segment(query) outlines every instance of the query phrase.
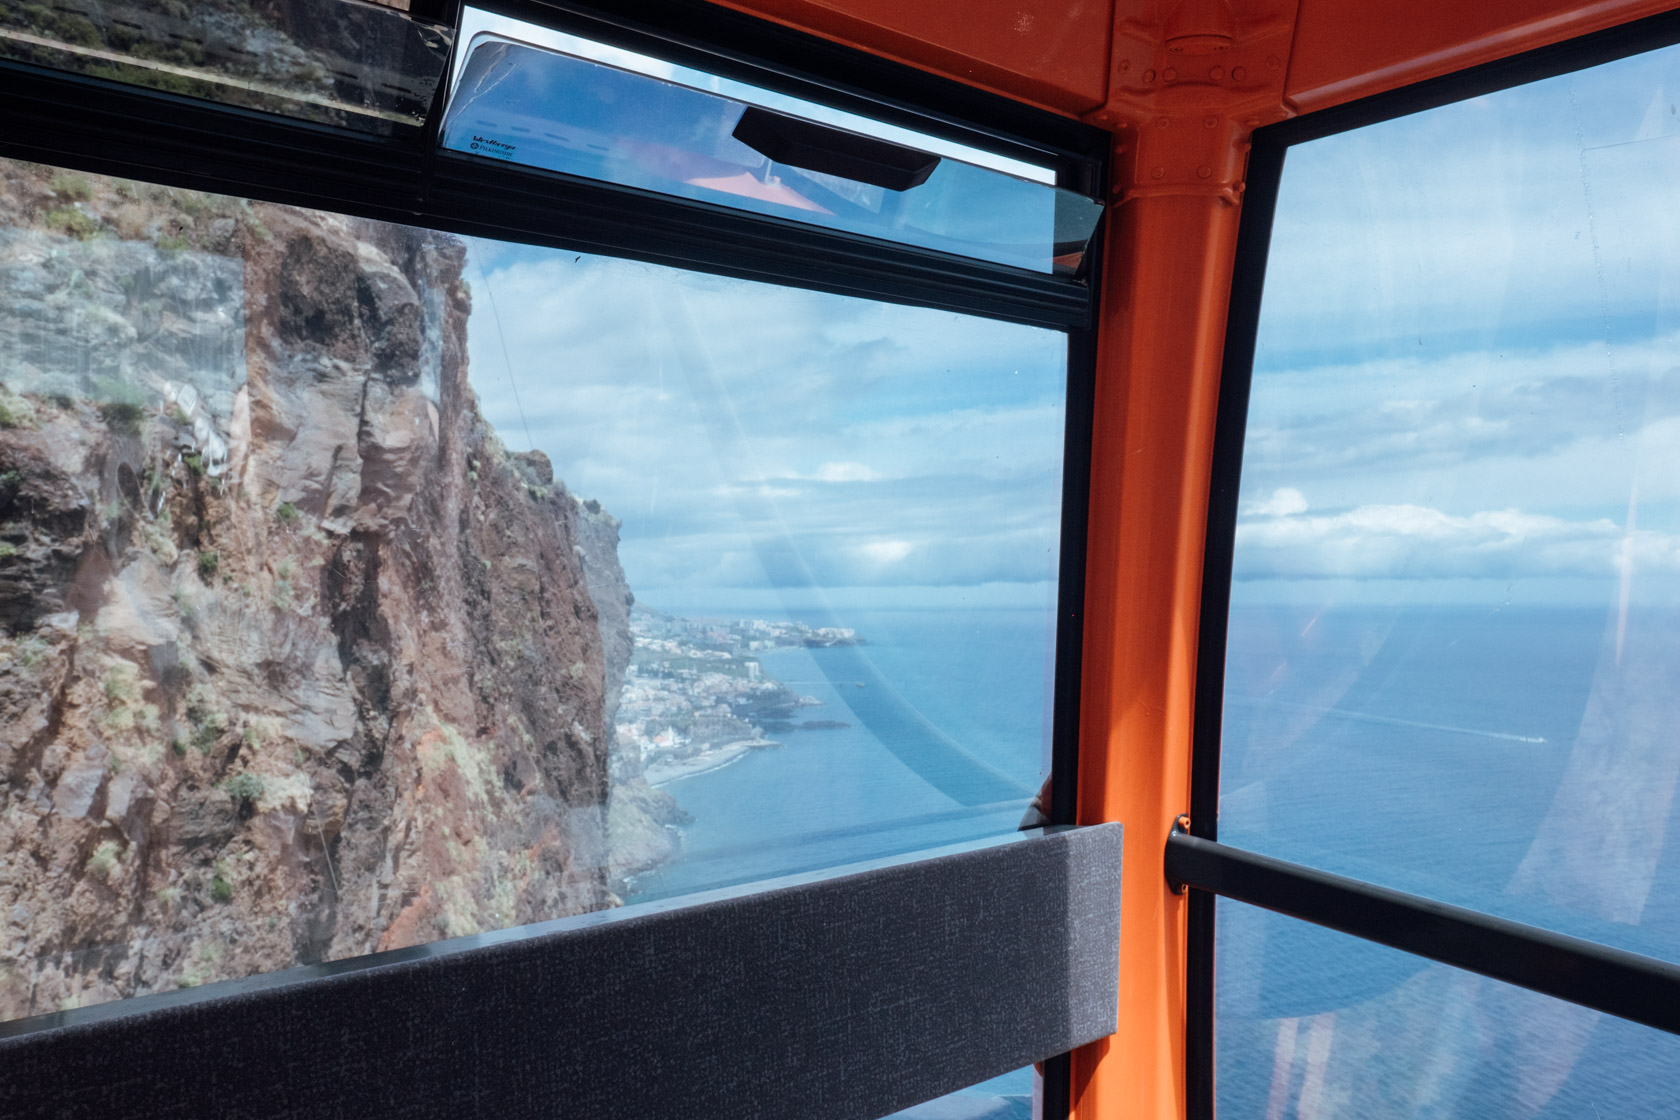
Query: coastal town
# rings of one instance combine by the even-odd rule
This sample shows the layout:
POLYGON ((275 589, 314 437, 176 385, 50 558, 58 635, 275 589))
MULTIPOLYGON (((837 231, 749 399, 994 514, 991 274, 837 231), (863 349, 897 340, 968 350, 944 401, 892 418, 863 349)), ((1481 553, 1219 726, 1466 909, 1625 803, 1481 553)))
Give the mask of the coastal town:
POLYGON ((780 748, 782 736, 798 732, 841 729, 849 725, 842 721, 802 718, 803 710, 822 706, 813 698, 801 696, 765 672, 757 653, 767 650, 861 644, 862 640, 852 629, 760 620, 689 619, 636 606, 631 615, 632 659, 626 674, 615 727, 620 749, 631 746, 639 752, 647 780, 657 786, 726 765, 753 750, 780 748))

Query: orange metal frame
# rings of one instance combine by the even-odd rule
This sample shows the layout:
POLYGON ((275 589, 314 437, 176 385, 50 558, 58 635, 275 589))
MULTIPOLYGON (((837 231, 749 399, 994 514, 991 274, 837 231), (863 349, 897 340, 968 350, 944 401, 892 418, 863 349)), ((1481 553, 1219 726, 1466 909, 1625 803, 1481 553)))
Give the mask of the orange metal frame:
POLYGON ((1224 328, 1249 136, 1253 128, 1667 10, 1675 0, 975 0, 723 0, 734 7, 1100 125, 1113 132, 1116 158, 1107 236, 1092 468, 1079 810, 1080 822, 1121 821, 1126 826, 1119 1032, 1075 1055, 1074 1094, 1076 1120, 1183 1117, 1186 902, 1165 887, 1161 849, 1175 816, 1188 808, 1195 654, 1207 493, 1224 328))

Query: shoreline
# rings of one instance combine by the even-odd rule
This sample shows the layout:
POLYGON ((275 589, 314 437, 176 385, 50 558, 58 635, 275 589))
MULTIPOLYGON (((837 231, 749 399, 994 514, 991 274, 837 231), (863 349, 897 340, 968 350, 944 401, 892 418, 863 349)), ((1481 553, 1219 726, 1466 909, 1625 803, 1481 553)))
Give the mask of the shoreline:
POLYGON ((772 739, 757 738, 733 741, 684 759, 659 760, 644 767, 644 776, 649 785, 659 788, 680 780, 723 768, 743 758, 751 751, 782 747, 782 743, 772 739))

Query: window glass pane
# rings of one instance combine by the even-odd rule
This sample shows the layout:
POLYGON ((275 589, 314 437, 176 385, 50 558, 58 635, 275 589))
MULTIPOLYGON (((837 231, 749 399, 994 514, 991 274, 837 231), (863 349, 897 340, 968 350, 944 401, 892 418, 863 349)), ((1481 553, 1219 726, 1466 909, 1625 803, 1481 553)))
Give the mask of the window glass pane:
POLYGON ((1676 52, 1669 49, 1301 145, 1288 154, 1267 278, 1243 471, 1228 662, 1219 828, 1222 840, 1670 958, 1680 957, 1680 864, 1673 841, 1680 745, 1673 734, 1680 694, 1680 474, 1675 461, 1680 420, 1680 226, 1670 196, 1680 157, 1680 120, 1672 109, 1676 52))
POLYGON ((1667 1116, 1673 1109, 1673 1071, 1680 1066, 1680 1037, 1229 900, 1219 900, 1217 929, 1216 1086, 1218 1114, 1223 1117, 1317 1120, 1435 1117, 1469 1120, 1561 1120, 1588 1117, 1667 1116))
POLYGON ((239 0, 132 0, 56 0, 0 5, 0 57, 364 131, 382 133, 423 124, 448 57, 453 29, 409 18, 407 0, 307 0, 301 3, 262 5, 239 0))
POLYGON ((471 36, 446 115, 442 143, 452 150, 685 197, 1043 272, 1076 272, 1101 204, 1047 183, 1045 170, 743 85, 512 21, 470 12, 468 27, 490 27, 471 36))
POLYGON ((926 1103, 893 1113, 885 1120, 1031 1120, 1041 1112, 1038 1103, 1041 1092, 1041 1080, 1032 1067, 1026 1067, 926 1103))
POLYGON ((471 375, 481 405, 509 448, 537 448, 568 487, 601 503, 635 600, 627 621, 634 643, 613 739, 628 773, 640 766, 660 794, 621 804, 683 826, 681 855, 632 869, 627 898, 640 899, 841 863, 1015 827, 1042 777, 1048 739, 1066 339, 1055 332, 567 253, 473 242, 466 272, 476 298, 471 375))
POLYGON ((0 1016, 8 1018, 376 951, 1015 829, 1045 773, 1059 518, 1065 338, 1055 332, 723 279, 6 162, 0 165, 0 841, 0 1016))

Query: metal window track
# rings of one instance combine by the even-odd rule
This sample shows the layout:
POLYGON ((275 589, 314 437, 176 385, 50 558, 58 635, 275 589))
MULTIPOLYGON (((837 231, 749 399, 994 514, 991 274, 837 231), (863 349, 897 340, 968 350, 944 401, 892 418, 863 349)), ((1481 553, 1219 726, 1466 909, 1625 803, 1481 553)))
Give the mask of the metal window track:
POLYGON ((1092 323, 1092 290, 1084 281, 970 259, 802 223, 430 148, 422 135, 368 136, 248 110, 0 61, 0 155, 97 173, 140 177, 175 186, 576 251, 608 253, 669 266, 977 315, 1063 330, 1084 328, 1092 323))

